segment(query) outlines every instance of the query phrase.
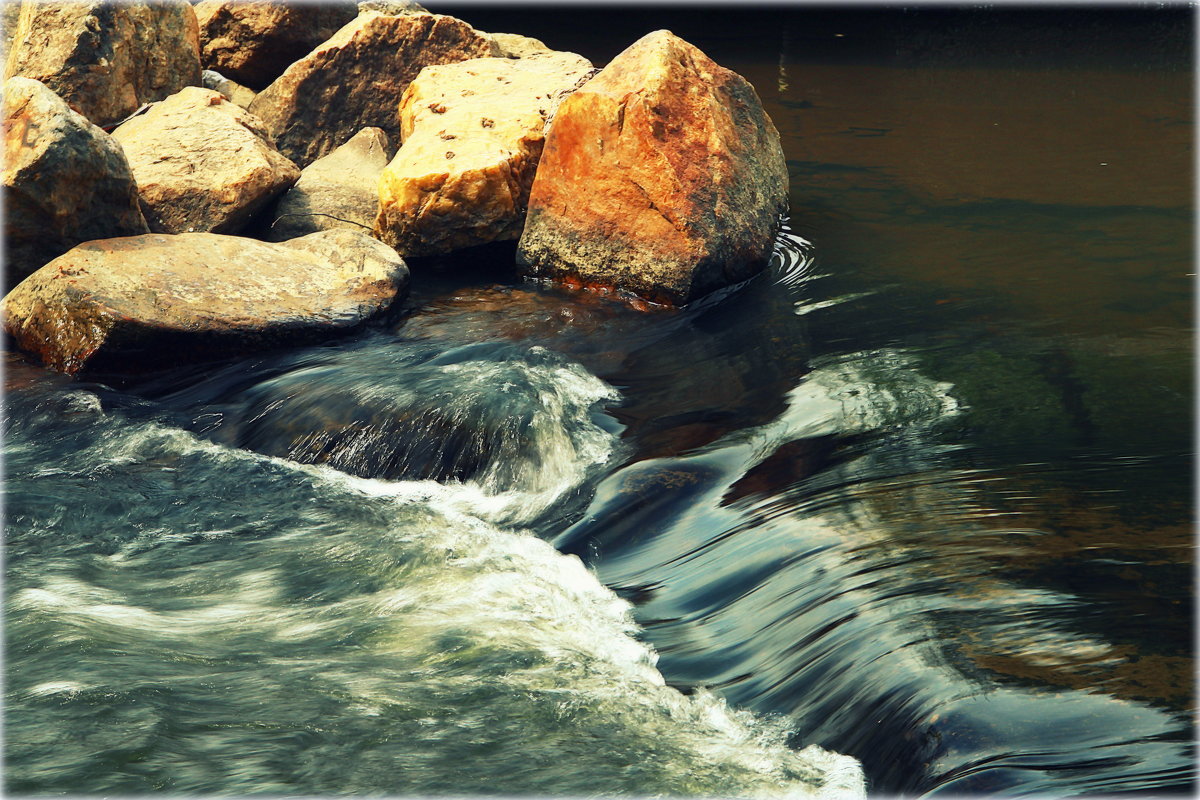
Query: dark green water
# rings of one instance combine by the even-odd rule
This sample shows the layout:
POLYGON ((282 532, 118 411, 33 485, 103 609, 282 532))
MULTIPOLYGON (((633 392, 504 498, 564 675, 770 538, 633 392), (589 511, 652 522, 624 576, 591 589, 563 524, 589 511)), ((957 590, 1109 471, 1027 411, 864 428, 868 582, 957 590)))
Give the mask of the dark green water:
POLYGON ((680 312, 635 312, 616 301, 523 285, 502 270, 502 252, 457 275, 418 274, 402 315, 350 340, 131 380, 115 375, 67 382, 10 356, 6 377, 6 783, 12 793, 555 794, 797 795, 855 791, 854 764, 803 748, 812 744, 857 758, 873 794, 1186 794, 1193 790, 1193 137, 1191 15, 1182 9, 964 10, 462 8, 437 6, 486 30, 523 32, 602 62, 645 31, 667 26, 752 80, 782 135, 792 179, 792 221, 771 271, 718 302, 680 312))

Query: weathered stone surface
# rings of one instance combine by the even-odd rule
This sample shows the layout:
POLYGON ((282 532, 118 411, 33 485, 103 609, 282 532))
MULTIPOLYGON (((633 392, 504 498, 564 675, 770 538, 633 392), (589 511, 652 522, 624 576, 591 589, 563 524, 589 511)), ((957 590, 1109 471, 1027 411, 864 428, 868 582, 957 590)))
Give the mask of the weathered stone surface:
POLYGON ((277 244, 215 234, 153 234, 88 242, 69 251, 30 276, 3 299, 4 327, 20 348, 39 357, 48 366, 71 375, 85 367, 125 371, 319 338, 352 328, 389 306, 407 285, 408 267, 391 249, 368 236, 347 231, 328 231, 277 244))
POLYGON ((388 138, 379 128, 364 128, 345 144, 305 168, 298 182, 281 198, 272 215, 274 219, 263 237, 271 241, 282 241, 322 230, 344 228, 370 234, 377 213, 379 177, 387 163, 390 154, 388 138))
POLYGON ((284 72, 290 64, 306 55, 358 15, 358 9, 354 0, 325 0, 319 3, 280 2, 276 0, 204 0, 195 5, 199 26, 202 65, 254 89, 263 89, 284 72))
POLYGON ((531 185, 543 145, 545 125, 561 100, 591 75, 592 65, 581 56, 569 53, 542 53, 519 59, 485 58, 449 65, 427 67, 408 87, 399 106, 403 144, 379 181, 379 214, 375 222, 376 235, 405 255, 419 256, 435 255, 489 242, 520 238, 531 185))
POLYGON ((527 274, 586 284, 623 288, 658 302, 681 304, 752 275, 766 265, 787 199, 787 173, 778 135, 752 87, 740 76, 718 65, 693 46, 666 31, 657 31, 640 39, 561 105, 551 127, 532 189, 526 226, 518 248, 518 263, 527 274))
POLYGON ((247 110, 257 93, 253 90, 227 78, 213 70, 203 70, 202 75, 202 83, 204 87, 216 91, 239 107, 247 110))
POLYGON ((357 4, 359 12, 373 11, 388 15, 402 15, 407 14, 430 13, 422 6, 413 0, 360 0, 357 4))
POLYGON ((539 40, 531 37, 508 33, 488 33, 487 35, 495 45, 497 57, 516 59, 539 53, 555 52, 539 40))
POLYGON ((79 243, 93 239, 141 234, 149 230, 140 210, 136 183, 119 143, 72 109, 53 92, 38 81, 17 77, 4 82, 3 107, 5 146, 3 177, 5 200, 6 280, 10 286, 79 243))
POLYGON ((493 43, 464 22, 447 16, 423 14, 389 16, 367 11, 305 57, 288 68, 283 75, 258 95, 250 110, 263 119, 282 152, 303 167, 347 141, 363 127, 381 127, 392 141, 400 141, 397 108, 402 93, 424 66, 451 63, 493 54, 493 43))
POLYGON ((145 103, 161 100, 187 86, 200 84, 198 29, 194 11, 186 0, 159 0, 155 2, 111 2, 106 0, 38 2, 23 2, 5 68, 5 77, 19 75, 43 82, 93 123, 105 127, 118 123, 145 103))
POLYGON ((190 86, 120 126, 112 135, 122 144, 139 187, 142 204, 152 229, 168 233, 197 232, 233 233, 239 230, 260 210, 299 179, 300 170, 277 151, 260 121, 213 90, 190 86))

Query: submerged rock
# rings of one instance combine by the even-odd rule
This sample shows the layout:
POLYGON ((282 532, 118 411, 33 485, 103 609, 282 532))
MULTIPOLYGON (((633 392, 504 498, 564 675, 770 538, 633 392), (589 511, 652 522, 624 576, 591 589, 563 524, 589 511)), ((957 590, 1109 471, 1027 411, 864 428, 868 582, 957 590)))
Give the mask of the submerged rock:
POLYGON ((253 215, 299 179, 300 169, 278 152, 258 119, 213 90, 190 86, 120 126, 113 134, 125 150, 137 182, 143 205, 152 228, 167 233, 199 232, 232 233, 244 227, 253 215))
POLYGON ((341 228, 370 233, 377 213, 379 177, 388 162, 389 144, 386 134, 380 128, 364 128, 345 144, 311 164, 302 171, 299 181, 281 198, 272 215, 274 219, 263 237, 271 241, 282 241, 322 230, 341 228))
POLYGON ((146 103, 161 100, 184 87, 200 84, 199 38, 195 12, 186 0, 159 0, 155 2, 115 2, 95 0, 88 2, 26 2, 21 4, 21 11, 6 64, 5 77, 19 75, 41 81, 96 125, 107 126, 118 123, 146 103))
POLYGON ((158 234, 94 241, 78 246, 33 274, 3 298, 4 328, 20 348, 39 357, 47 366, 72 375, 85 367, 132 371, 193 358, 204 358, 313 339, 349 330, 388 307, 407 286, 408 267, 390 248, 364 234, 330 230, 276 245, 238 237, 204 233, 172 235, 158 234))
POLYGON ((429 256, 489 242, 518 239, 522 230, 530 188, 543 146, 545 126, 561 99, 591 75, 591 63, 572 53, 543 53, 520 59, 487 58, 424 69, 405 92, 399 108, 403 145, 379 181, 379 214, 375 224, 377 236, 406 255, 429 256))
POLYGON ((303 57, 359 14, 354 0, 326 0, 320 3, 280 2, 276 0, 204 0, 195 5, 199 26, 202 65, 257 90, 263 89, 285 71, 290 64, 303 57))
POLYGON ((768 263, 781 214, 786 210, 788 178, 779 136, 750 84, 669 31, 657 31, 640 39, 561 105, 551 128, 531 192, 528 217, 518 250, 518 263, 528 275, 627 289, 657 302, 681 304, 751 276, 768 263))
POLYGON ((457 62, 494 54, 494 44, 462 21, 447 16, 423 14, 389 16, 366 11, 292 66, 255 98, 250 110, 262 118, 283 153, 303 167, 339 146, 364 127, 381 127, 392 141, 401 140, 396 107, 406 87, 425 66, 457 62))
POLYGON ((137 186, 120 144, 71 108, 39 81, 17 77, 3 83, 3 109, 5 140, 3 175, 5 207, 6 279, 12 285, 77 244, 92 239, 134 235, 149 232, 138 203, 137 186))

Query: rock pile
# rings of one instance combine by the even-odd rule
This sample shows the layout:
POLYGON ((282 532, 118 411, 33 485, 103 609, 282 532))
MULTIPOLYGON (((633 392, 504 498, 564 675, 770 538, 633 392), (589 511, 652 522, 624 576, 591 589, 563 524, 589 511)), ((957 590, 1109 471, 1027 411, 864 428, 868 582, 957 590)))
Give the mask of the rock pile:
POLYGON ((9 285, 21 281, 4 300, 5 328, 15 343, 58 370, 151 366, 161 355, 206 357, 351 328, 380 311, 402 294, 408 273, 402 257, 438 256, 485 243, 518 240, 517 263, 527 277, 636 294, 655 302, 680 305, 751 276, 766 263, 787 201, 787 176, 778 135, 749 83, 666 30, 646 35, 597 73, 586 59, 516 34, 484 33, 453 17, 431 14, 409 0, 342 0, 324 5, 236 0, 129 2, 26 2, 12 32, 4 99, 9 285))

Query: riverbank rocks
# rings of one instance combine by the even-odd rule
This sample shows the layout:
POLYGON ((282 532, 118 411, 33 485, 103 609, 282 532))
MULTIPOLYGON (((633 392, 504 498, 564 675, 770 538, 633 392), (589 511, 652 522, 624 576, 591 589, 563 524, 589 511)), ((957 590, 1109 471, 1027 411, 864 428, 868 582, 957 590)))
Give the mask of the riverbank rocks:
POLYGON ((781 214, 786 211, 788 178, 778 134, 749 83, 666 30, 646 35, 614 59, 603 71, 563 102, 553 122, 531 192, 527 222, 518 247, 518 264, 526 274, 588 285, 625 288, 653 301, 678 305, 753 275, 768 262, 781 214))
POLYGON ((379 177, 388 162, 389 144, 386 134, 378 128, 365 128, 330 154, 317 160, 303 170, 299 180, 280 200, 272 214, 273 220, 263 237, 271 241, 283 241, 318 231, 339 228, 371 233, 377 210, 379 177))
POLYGON ((137 186, 120 144, 71 108, 62 99, 38 81, 17 77, 3 83, 3 120, 5 136, 5 154, 3 170, 6 258, 6 281, 12 285, 77 244, 93 239, 141 234, 149 231, 138 203, 137 186))
POLYGON ((95 124, 105 127, 118 123, 145 103, 161 100, 187 86, 200 84, 199 39, 195 12, 186 0, 157 0, 153 2, 113 2, 109 0, 38 2, 25 1, 22 6, 5 67, 5 77, 17 75, 41 81, 95 124))
POLYGON ((207 233, 171 235, 154 234, 89 242, 78 246, 37 271, 3 298, 4 328, 20 348, 39 357, 49 367, 72 375, 85 367, 126 372, 296 342, 311 341, 353 328, 389 306, 407 286, 408 270, 402 259, 390 248, 364 234, 338 230, 319 233, 278 244, 207 233))
POLYGON ((263 89, 284 72, 290 64, 306 55, 358 15, 358 8, 353 0, 326 1, 319 3, 279 2, 275 0, 203 0, 194 6, 199 26, 201 65, 256 90, 263 89))
POLYGON ((139 188, 143 208, 153 230, 170 233, 195 232, 233 233, 241 229, 259 210, 297 181, 301 170, 277 151, 260 121, 213 90, 190 86, 120 126, 113 135, 123 146, 139 188))
POLYGON ((295 63, 256 97, 249 110, 262 118, 282 153, 303 167, 336 148, 364 127, 380 127, 392 141, 401 141, 396 107, 405 89, 423 67, 494 55, 494 43, 460 20, 441 15, 419 14, 392 16, 366 11, 305 57, 295 63))
POLYGON ((400 123, 404 143, 379 181, 379 213, 375 223, 376 235, 405 255, 420 256, 436 255, 479 244, 520 238, 530 189, 543 145, 545 126, 561 100, 591 75, 592 65, 580 55, 554 52, 530 55, 520 59, 484 58, 448 65, 426 67, 408 87, 400 104, 400 123))

